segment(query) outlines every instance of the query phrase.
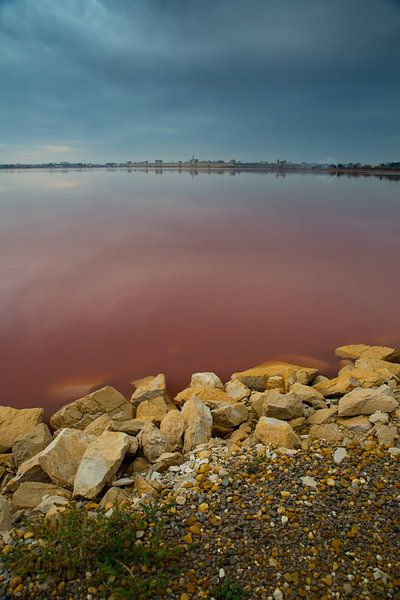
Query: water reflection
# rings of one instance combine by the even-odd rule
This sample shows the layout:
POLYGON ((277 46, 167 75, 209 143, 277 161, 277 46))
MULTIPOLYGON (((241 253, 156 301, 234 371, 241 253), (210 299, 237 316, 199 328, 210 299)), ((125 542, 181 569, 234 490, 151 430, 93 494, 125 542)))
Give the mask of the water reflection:
POLYGON ((399 281, 396 275, 400 256, 398 185, 377 179, 295 174, 285 178, 247 173, 232 177, 186 177, 166 170, 161 178, 153 172, 95 171, 0 173, 0 346, 1 404, 56 406, 103 383, 114 383, 128 394, 131 380, 151 373, 166 372, 173 389, 186 385, 192 371, 215 370, 222 376, 265 360, 278 358, 311 364, 316 360, 324 373, 333 368, 333 347, 350 341, 400 344, 399 281))

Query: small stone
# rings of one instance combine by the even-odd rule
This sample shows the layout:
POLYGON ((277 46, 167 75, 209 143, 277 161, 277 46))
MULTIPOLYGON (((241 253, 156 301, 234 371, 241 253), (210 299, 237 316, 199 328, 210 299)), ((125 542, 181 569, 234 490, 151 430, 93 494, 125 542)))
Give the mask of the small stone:
POLYGON ((303 484, 304 485, 313 489, 316 489, 317 485, 317 484, 316 480, 312 477, 308 476, 304 476, 300 478, 303 484))
POLYGON ((333 459, 336 464, 340 464, 342 461, 346 459, 348 455, 346 449, 342 447, 336 448, 333 455, 333 459))

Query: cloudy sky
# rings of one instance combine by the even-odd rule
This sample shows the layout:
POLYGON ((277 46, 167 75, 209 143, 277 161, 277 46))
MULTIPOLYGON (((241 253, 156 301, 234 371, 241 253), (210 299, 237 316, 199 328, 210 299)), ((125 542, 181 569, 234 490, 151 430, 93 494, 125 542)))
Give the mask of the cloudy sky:
POLYGON ((224 159, 347 161, 352 160, 372 161, 400 160, 400 0, 200 0, 62 0, 0 0, 0 162, 66 160, 185 159, 194 154, 201 158, 224 159))

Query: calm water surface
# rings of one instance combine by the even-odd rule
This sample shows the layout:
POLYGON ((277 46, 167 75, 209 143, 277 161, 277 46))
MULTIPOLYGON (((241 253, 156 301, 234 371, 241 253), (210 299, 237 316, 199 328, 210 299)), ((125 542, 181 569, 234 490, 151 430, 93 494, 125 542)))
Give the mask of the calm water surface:
POLYGON ((111 382, 128 394, 132 378, 165 371, 173 390, 186 385, 192 371, 213 370, 225 378, 232 372, 269 359, 280 358, 318 365, 329 374, 336 365, 333 355, 334 346, 348 342, 400 344, 399 273, 400 241, 400 183, 395 181, 297 174, 278 178, 272 174, 209 175, 168 172, 159 174, 122 171, 0 172, 0 404, 22 407, 39 405, 51 410, 97 386, 111 382))

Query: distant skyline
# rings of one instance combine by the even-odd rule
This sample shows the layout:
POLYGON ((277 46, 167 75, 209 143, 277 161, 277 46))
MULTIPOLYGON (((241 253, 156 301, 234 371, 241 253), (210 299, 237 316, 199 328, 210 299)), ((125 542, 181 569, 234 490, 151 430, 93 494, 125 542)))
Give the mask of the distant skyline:
POLYGON ((25 162, 93 161, 97 162, 159 159, 184 160, 194 155, 212 160, 237 158, 244 161, 281 159, 322 163, 399 161, 400 157, 400 0, 303 0, 216 0, 192 3, 181 0, 67 0, 61 4, 46 0, 0 0, 0 163, 25 162))

